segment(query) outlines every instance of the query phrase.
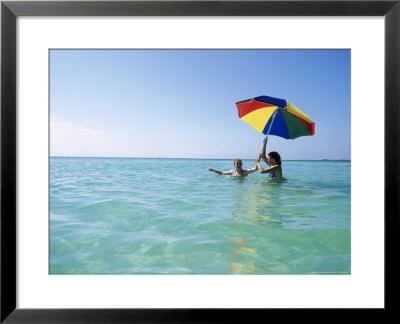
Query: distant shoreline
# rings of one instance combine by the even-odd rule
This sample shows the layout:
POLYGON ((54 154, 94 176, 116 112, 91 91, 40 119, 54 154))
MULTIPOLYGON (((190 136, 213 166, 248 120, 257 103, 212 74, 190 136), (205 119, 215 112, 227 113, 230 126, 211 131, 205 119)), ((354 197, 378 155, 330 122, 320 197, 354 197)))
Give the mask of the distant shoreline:
MULTIPOLYGON (((235 158, 181 158, 159 157, 118 157, 96 156, 86 156, 88 157, 82 156, 48 156, 51 158, 82 158, 105 159, 156 159, 169 160, 173 159, 178 160, 222 160, 220 161, 227 160, 232 160, 235 158)), ((308 161, 331 162, 351 162, 351 160, 347 159, 306 159, 308 160, 302 159, 286 159, 282 161, 308 161)), ((254 160, 256 159, 250 158, 242 158, 242 160, 254 160)))

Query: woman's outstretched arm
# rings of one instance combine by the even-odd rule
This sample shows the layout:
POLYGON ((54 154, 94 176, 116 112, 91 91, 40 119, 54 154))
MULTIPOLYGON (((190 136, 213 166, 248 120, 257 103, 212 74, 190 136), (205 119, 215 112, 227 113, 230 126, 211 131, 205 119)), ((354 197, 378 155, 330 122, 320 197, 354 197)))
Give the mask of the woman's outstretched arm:
POLYGON ((266 156, 266 147, 268 139, 268 137, 266 137, 263 142, 263 146, 260 154, 259 157, 261 157, 266 164, 270 165, 266 156))

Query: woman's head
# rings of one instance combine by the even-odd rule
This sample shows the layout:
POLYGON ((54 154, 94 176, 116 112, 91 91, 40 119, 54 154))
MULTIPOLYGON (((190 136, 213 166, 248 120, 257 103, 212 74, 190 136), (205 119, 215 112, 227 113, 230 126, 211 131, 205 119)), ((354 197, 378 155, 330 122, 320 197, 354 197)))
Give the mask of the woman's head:
POLYGON ((278 152, 272 151, 274 152, 270 152, 268 155, 269 160, 271 159, 275 160, 275 163, 279 165, 281 165, 281 158, 278 152))

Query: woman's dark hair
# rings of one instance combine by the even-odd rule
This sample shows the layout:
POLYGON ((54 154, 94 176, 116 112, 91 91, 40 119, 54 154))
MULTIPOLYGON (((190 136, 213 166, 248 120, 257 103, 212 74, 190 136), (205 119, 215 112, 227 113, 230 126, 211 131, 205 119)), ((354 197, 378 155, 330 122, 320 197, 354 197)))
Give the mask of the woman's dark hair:
POLYGON ((274 161, 278 162, 276 163, 281 166, 281 158, 278 152, 272 151, 274 152, 270 152, 268 155, 272 158, 276 160, 274 161))

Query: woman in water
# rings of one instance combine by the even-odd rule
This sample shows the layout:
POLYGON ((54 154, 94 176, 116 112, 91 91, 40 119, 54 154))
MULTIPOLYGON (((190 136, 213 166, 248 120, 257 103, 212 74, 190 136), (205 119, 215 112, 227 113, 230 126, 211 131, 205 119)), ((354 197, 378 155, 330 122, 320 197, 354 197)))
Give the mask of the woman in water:
POLYGON ((234 160, 234 164, 235 170, 225 171, 225 172, 217 170, 210 168, 207 169, 218 174, 226 175, 230 175, 238 177, 243 177, 256 171, 257 171, 257 166, 251 169, 245 169, 245 171, 242 167, 242 161, 238 158, 234 160))
POLYGON ((271 178, 282 179, 281 157, 280 157, 279 153, 275 152, 270 152, 267 157, 265 151, 266 151, 267 137, 264 141, 263 148, 256 161, 256 165, 258 169, 261 173, 269 173, 269 177, 271 178), (261 166, 260 161, 261 157, 268 166, 269 164, 269 168, 263 169, 261 166))

